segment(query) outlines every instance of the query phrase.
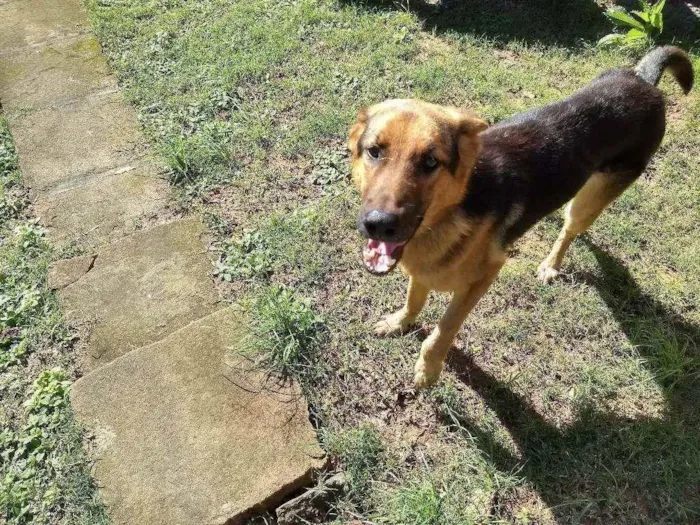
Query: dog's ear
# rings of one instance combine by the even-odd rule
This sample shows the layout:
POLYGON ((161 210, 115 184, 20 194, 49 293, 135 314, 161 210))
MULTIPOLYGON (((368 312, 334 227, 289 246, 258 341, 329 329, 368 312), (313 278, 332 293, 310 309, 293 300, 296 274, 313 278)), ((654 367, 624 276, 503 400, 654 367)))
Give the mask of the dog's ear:
POLYGON ((471 172, 481 149, 481 139, 478 134, 488 128, 487 122, 473 115, 463 111, 458 110, 456 125, 457 129, 457 136, 456 140, 459 162, 459 168, 467 177, 471 172))
POLYGON ((458 118, 458 132, 473 135, 475 135, 487 129, 489 125, 486 121, 471 114, 463 111, 459 111, 458 118))
POLYGON ((369 116, 368 108, 362 108, 359 112, 356 122, 350 127, 347 146, 353 156, 357 156, 358 152, 358 144, 360 138, 366 129, 369 116))

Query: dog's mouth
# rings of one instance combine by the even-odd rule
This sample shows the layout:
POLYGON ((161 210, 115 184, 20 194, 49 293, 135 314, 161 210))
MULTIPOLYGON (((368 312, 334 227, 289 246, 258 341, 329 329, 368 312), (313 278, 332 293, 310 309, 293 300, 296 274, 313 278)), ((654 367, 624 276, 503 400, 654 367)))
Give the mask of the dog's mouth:
POLYGON ((366 244, 363 250, 363 261, 366 268, 369 272, 375 275, 385 275, 395 268, 401 258, 406 242, 392 242, 369 239, 366 244))

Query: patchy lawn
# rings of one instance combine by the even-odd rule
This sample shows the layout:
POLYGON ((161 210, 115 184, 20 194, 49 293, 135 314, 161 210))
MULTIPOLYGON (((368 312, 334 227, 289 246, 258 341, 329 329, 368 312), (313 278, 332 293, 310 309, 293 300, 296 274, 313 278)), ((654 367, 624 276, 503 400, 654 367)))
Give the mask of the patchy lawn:
POLYGON ((107 522, 89 474, 89 466, 81 448, 82 435, 72 419, 67 392, 77 373, 73 351, 73 336, 64 325, 56 296, 47 286, 47 272, 53 253, 38 222, 32 218, 28 196, 22 187, 13 144, 6 122, 0 112, 0 427, 0 522, 10 525, 39 524, 73 524, 96 525, 107 522))
MULTIPOLYGON (((373 321, 402 305, 406 281, 398 272, 382 280, 367 275, 360 261, 361 242, 353 227, 358 198, 350 184, 343 139, 359 107, 390 97, 415 97, 467 107, 492 122, 570 94, 606 68, 632 65, 640 54, 595 48, 596 39, 611 30, 595 1, 445 1, 436 6, 416 2, 359 2, 326 0, 89 0, 89 8, 98 35, 154 147, 165 161, 180 205, 203 213, 210 225, 221 257, 214 271, 226 298, 246 305, 256 326, 253 346, 268 367, 295 375, 304 387, 325 448, 350 478, 350 490, 326 521, 399 524, 526 523, 697 523, 700 519, 700 255, 700 97, 697 90, 685 98, 669 78, 661 83, 669 98, 669 129, 664 144, 645 175, 570 249, 563 278, 550 287, 537 283, 533 273, 556 237, 561 220, 555 213, 519 242, 508 265, 463 328, 441 384, 427 393, 414 393, 411 371, 422 339, 444 309, 446 297, 436 296, 420 320, 422 328, 399 338, 378 339, 369 334, 373 321)), ((681 2, 668 2, 667 31, 688 48, 699 40, 697 22, 681 2)))

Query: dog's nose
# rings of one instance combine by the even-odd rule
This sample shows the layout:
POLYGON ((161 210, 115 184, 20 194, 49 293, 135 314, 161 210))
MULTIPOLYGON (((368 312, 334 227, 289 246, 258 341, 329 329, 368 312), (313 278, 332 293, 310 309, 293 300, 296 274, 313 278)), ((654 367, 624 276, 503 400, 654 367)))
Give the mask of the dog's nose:
POLYGON ((390 241, 395 240, 399 231, 399 216, 395 214, 376 209, 374 209, 366 213, 363 219, 363 226, 370 238, 378 240, 390 241))

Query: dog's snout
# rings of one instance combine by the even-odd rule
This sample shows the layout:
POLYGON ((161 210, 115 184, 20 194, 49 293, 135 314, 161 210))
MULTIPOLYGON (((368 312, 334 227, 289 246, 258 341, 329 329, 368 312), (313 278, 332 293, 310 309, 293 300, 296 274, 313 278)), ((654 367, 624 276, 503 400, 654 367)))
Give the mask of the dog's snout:
POLYGON ((399 216, 395 214, 376 209, 373 209, 366 213, 363 219, 363 226, 369 238, 380 240, 389 241, 396 240, 400 232, 400 223, 399 216))

